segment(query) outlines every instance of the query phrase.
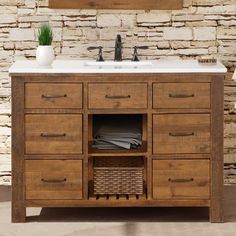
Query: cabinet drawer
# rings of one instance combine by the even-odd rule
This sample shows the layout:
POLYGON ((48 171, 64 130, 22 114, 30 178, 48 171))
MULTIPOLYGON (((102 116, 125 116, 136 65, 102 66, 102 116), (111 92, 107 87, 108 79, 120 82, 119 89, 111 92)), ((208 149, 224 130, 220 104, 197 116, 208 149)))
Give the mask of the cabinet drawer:
POLYGON ((153 108, 188 108, 192 109, 195 108, 210 108, 210 83, 155 83, 153 86, 153 108))
POLYGON ((78 154, 82 153, 82 115, 76 115, 72 114, 68 115, 56 114, 45 114, 41 115, 36 114, 32 115, 25 115, 25 150, 26 154, 78 154))
POLYGON ((25 175, 26 199, 82 199, 82 160, 29 160, 25 162, 25 175))
POLYGON ((82 108, 82 84, 70 83, 26 83, 25 88, 25 107, 28 108, 46 108, 44 109, 51 108, 82 108))
POLYGON ((153 115, 153 153, 158 154, 193 153, 210 153, 210 114, 173 114, 167 115, 153 115))
POLYGON ((90 83, 88 89, 89 87, 89 109, 105 109, 126 108, 147 108, 147 84, 141 83, 138 84, 134 83, 90 83))
POLYGON ((208 160, 154 160, 153 163, 153 195, 154 199, 182 199, 186 198, 201 199, 209 199, 210 195, 209 190, 210 174, 210 165, 208 160))

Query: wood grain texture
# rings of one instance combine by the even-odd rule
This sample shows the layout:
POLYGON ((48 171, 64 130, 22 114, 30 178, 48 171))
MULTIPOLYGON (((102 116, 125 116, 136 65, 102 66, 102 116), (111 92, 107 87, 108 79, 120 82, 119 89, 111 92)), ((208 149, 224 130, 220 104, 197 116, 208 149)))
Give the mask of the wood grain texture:
POLYGON ((82 160, 26 160, 25 163, 25 172, 26 194, 26 199, 82 199, 82 160))
POLYGON ((211 149, 210 138, 210 114, 169 114, 165 115, 153 115, 153 153, 156 154, 172 154, 183 153, 210 153, 211 149))
POLYGON ((140 108, 147 108, 147 84, 143 83, 90 83, 88 86, 88 99, 89 109, 110 109, 131 108, 135 109, 140 108))
MULTIPOLYGON (((222 207, 221 209, 223 178, 223 146, 221 146, 223 138, 223 115, 217 116, 223 113, 223 95, 218 93, 222 88, 222 82, 223 74, 97 74, 52 74, 44 75, 34 74, 30 75, 18 74, 17 78, 13 79, 13 142, 13 183, 13 210, 12 217, 14 222, 25 221, 25 207, 33 206, 44 207, 95 207, 176 206, 205 206, 210 207, 211 222, 222 222, 222 207), (93 195, 93 191, 90 184, 93 180, 93 160, 99 156, 104 156, 108 158, 115 155, 120 156, 145 156, 145 182, 148 194, 138 199, 130 197, 127 201, 125 196, 119 199, 102 197, 97 200, 93 195), (142 123, 144 132, 143 138, 145 146, 135 152, 111 152, 107 151, 95 152, 91 148, 90 142, 92 138, 92 119, 93 114, 142 114, 144 118, 142 123), (41 161, 48 161, 52 164, 47 167, 44 176, 49 178, 56 177, 63 181, 63 172, 51 171, 47 168, 53 168, 54 163, 62 161, 74 161, 76 168, 81 165, 81 195, 78 200, 78 194, 72 193, 70 200, 65 190, 60 197, 60 186, 54 186, 56 199, 47 191, 50 187, 43 185, 40 190, 47 190, 43 199, 25 199, 25 188, 24 175, 24 158, 26 162, 41 161), (161 161, 173 162, 182 161, 184 168, 176 170, 183 176, 195 166, 187 163, 195 161, 196 167, 203 162, 209 165, 208 176, 205 165, 198 171, 204 171, 202 178, 209 178, 207 188, 202 181, 202 185, 193 183, 192 189, 203 188, 199 193, 194 189, 186 198, 176 197, 161 199, 153 199, 156 175, 151 171, 156 168, 153 163, 161 161), (67 106, 63 107, 41 107, 24 108, 25 101, 24 82, 31 84, 38 83, 58 85, 65 84, 77 84, 84 89, 81 98, 82 104, 80 108, 67 106), (160 100, 160 93, 169 94, 164 91, 165 86, 158 90, 158 94, 152 95, 156 89, 152 89, 159 84, 166 84, 168 92, 188 92, 197 89, 198 93, 194 92, 202 99, 208 93, 210 98, 203 99, 204 107, 193 107, 189 104, 185 107, 178 106, 168 107, 170 102, 163 100, 167 107, 155 108, 153 104, 158 101, 153 97, 157 96, 160 100), (95 101, 97 108, 89 109, 89 91, 93 94, 96 89, 101 91, 98 86, 108 85, 113 85, 107 90, 115 93, 111 96, 125 96, 129 90, 135 95, 135 101, 127 105, 127 101, 119 104, 117 110, 117 100, 107 107, 100 99, 95 101), (68 147, 63 137, 50 137, 41 147, 37 147, 40 143, 38 135, 46 131, 64 133, 63 129, 72 134, 69 139, 69 143, 74 142, 79 145, 68 147), (35 150, 32 154, 24 152, 25 141, 35 142, 35 150), (194 135, 187 137, 180 137, 170 136, 169 132, 194 132, 194 135), (207 87, 198 87, 199 83, 209 86, 211 82, 211 96, 207 87), (24 122, 32 132, 26 134, 24 130, 24 122), (49 144, 56 139, 58 139, 58 144, 49 144), (89 87, 92 83, 96 85, 91 91, 89 87), (167 84, 176 84, 176 88, 171 87, 167 84), (163 151, 167 148, 162 145, 167 145, 168 152, 163 151), (158 143, 156 137, 159 132, 158 143), (59 151, 64 149, 63 154, 59 151), (46 152, 55 149, 50 153, 46 152), (212 180, 210 185, 210 176, 212 180)), ((36 172, 30 172, 29 183, 37 189, 40 183, 35 180, 40 179, 40 173, 36 172)), ((74 173, 73 167, 70 167, 72 175, 68 174, 68 181, 77 181, 78 177, 74 173)), ((173 189, 178 192, 181 188, 182 197, 187 193, 183 186, 179 187, 179 183, 171 183, 177 186, 173 189)), ((195 170, 191 174, 196 176, 197 180, 200 178, 195 170)), ((198 106, 199 102, 191 101, 192 106, 198 106)), ((170 189, 169 180, 165 187, 170 189)), ((73 98, 79 96, 73 92, 73 98)))
POLYGON ((222 203, 223 199, 223 176, 224 154, 223 148, 224 146, 224 104, 224 76, 216 76, 212 81, 212 117, 211 124, 212 140, 212 151, 211 174, 212 181, 211 194, 210 220, 210 221, 216 223, 223 222, 224 218, 222 203))
POLYGON ((184 199, 188 198, 199 199, 209 199, 210 195, 210 165, 209 160, 154 160, 153 163, 153 195, 154 199, 184 199))
POLYGON ((25 108, 41 108, 39 109, 45 108, 76 108, 78 109, 82 108, 82 101, 83 95, 82 88, 82 84, 77 83, 62 83, 58 84, 52 83, 25 83, 25 108))
POLYGON ((210 200, 204 199, 186 199, 182 200, 178 199, 172 200, 174 199, 158 200, 146 200, 148 199, 128 200, 125 199, 121 200, 109 200, 103 199, 105 200, 88 199, 90 200, 26 200, 26 206, 29 207, 167 207, 165 206, 172 207, 209 207, 210 205, 210 200))
POLYGON ((25 115, 25 150, 26 154, 81 154, 82 152, 82 115, 66 114, 68 115, 62 114, 45 114, 43 115, 34 114, 30 115, 25 115), (59 137, 49 137, 52 136, 58 136, 59 137))
POLYGON ((134 0, 129 1, 123 0, 89 0, 91 1, 83 0, 49 0, 49 7, 52 8, 69 8, 74 9, 78 8, 95 9, 129 9, 138 10, 149 9, 149 10, 153 9, 166 10, 177 9, 181 9, 183 6, 183 0, 134 0))
POLYGON ((24 81, 13 77, 12 80, 12 95, 13 93, 12 100, 12 202, 12 222, 16 223, 17 222, 24 222, 26 218, 26 210, 24 201, 25 197, 24 190, 25 192, 24 173, 24 81))
POLYGON ((210 83, 184 83, 178 82, 180 83, 155 83, 153 86, 153 108, 162 108, 166 109, 170 108, 172 109, 179 108, 177 109, 183 108, 194 109, 199 108, 210 108, 210 102, 211 102, 210 98, 211 96, 210 83))

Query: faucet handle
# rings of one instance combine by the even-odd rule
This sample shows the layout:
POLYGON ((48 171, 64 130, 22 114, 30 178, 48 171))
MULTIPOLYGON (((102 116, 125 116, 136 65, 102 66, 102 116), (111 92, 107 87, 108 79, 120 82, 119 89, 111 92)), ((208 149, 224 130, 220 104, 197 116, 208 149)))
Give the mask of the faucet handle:
POLYGON ((99 49, 98 54, 96 61, 100 61, 100 62, 104 61, 103 57, 102 53, 103 55, 102 51, 103 47, 101 46, 91 46, 87 48, 89 51, 97 49, 99 49))
POLYGON ((134 51, 132 61, 139 61, 138 54, 137 48, 138 49, 147 49, 150 47, 146 46, 134 46, 133 49, 134 47, 134 51))

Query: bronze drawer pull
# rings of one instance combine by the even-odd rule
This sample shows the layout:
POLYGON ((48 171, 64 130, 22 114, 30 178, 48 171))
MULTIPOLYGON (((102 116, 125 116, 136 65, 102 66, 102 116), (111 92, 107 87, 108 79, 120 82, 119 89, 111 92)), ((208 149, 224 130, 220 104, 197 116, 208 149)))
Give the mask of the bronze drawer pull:
POLYGON ((51 134, 41 133, 41 135, 39 136, 48 138, 61 137, 65 137, 66 135, 66 133, 60 134, 51 134))
POLYGON ((188 98, 195 97, 195 95, 193 94, 187 95, 189 94, 169 94, 169 97, 172 98, 188 98))
POLYGON ((67 94, 61 95, 45 95, 43 94, 41 95, 42 99, 50 99, 59 98, 63 98, 67 97, 67 94))
POLYGON ((179 132, 174 133, 170 132, 169 135, 170 136, 178 137, 183 136, 194 136, 194 132, 189 133, 185 132, 187 133, 181 132, 177 133, 179 132))
POLYGON ((106 95, 105 98, 108 99, 128 99, 132 97, 130 95, 124 96, 112 96, 106 95))
POLYGON ((173 179, 169 178, 168 181, 171 182, 182 183, 187 182, 191 182, 195 179, 193 178, 185 178, 173 179))
POLYGON ((52 180, 43 179, 42 177, 41 181, 47 183, 62 183, 67 181, 67 179, 66 178, 59 180, 61 179, 56 180, 58 179, 50 179, 52 180))

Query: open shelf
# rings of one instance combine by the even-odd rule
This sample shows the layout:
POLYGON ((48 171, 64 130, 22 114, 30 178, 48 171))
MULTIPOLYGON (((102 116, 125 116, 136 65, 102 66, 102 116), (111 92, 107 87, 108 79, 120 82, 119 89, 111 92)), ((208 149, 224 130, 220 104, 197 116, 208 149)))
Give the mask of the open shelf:
POLYGON ((89 181, 89 200, 100 201, 118 201, 116 202, 127 200, 146 200, 147 198, 147 188, 145 182, 144 185, 144 193, 140 195, 138 194, 103 194, 104 195, 99 194, 95 195, 93 189, 93 181, 89 181))
POLYGON ((147 142, 145 141, 143 141, 141 146, 137 149, 129 149, 131 150, 124 149, 120 149, 106 150, 102 150, 96 149, 92 147, 92 142, 89 142, 89 148, 88 150, 89 156, 95 156, 93 157, 100 156, 146 156, 147 152, 147 142))
POLYGON ((105 114, 90 114, 89 119, 88 152, 89 156, 141 156, 145 156, 147 153, 147 114, 105 114), (115 147, 110 146, 113 141, 123 143, 120 141, 124 138, 126 139, 125 146, 116 146, 112 144, 115 147), (97 145, 97 142, 102 142, 99 140, 105 141, 105 147, 101 148, 101 144, 97 145), (132 136, 122 136, 122 135, 132 134, 132 136), (105 139, 107 136, 113 140, 105 139), (132 140, 132 139, 137 141, 127 141, 128 139, 132 140), (106 149, 108 143, 110 147, 106 149), (140 141, 139 145, 136 144, 140 141), (126 148, 129 147, 130 149, 126 148))

